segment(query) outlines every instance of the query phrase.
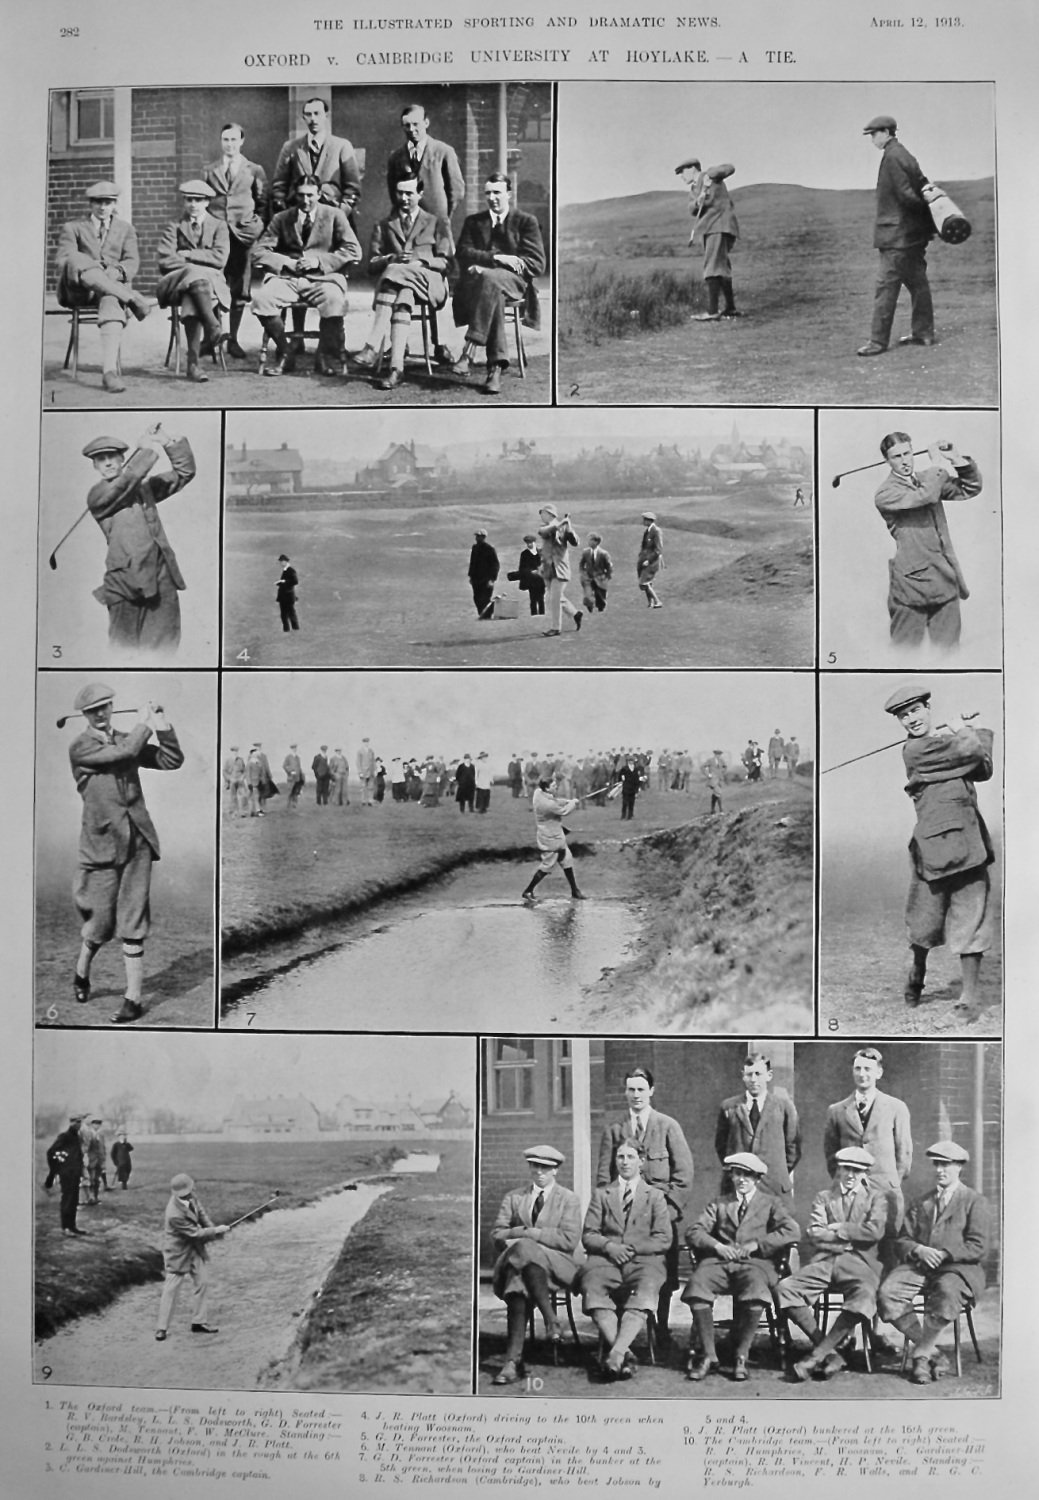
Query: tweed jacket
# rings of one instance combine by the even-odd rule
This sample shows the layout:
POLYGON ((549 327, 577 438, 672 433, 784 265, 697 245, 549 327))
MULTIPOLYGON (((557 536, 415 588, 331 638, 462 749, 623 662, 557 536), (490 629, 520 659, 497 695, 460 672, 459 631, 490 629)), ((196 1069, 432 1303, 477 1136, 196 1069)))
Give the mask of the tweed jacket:
MULTIPOLYGON (((465 198, 465 183, 455 150, 447 144, 427 135, 416 177, 422 189, 422 203, 425 210, 434 215, 448 220, 465 198)), ((393 151, 388 161, 386 182, 390 203, 394 201, 396 182, 416 175, 408 144, 393 151)))
POLYGON ((314 213, 313 223, 306 247, 302 244, 298 224, 298 211, 294 208, 276 213, 252 251, 253 268, 269 275, 305 276, 311 279, 331 279, 345 291, 347 286, 346 268, 361 261, 361 248, 345 215, 341 210, 319 203, 314 213), (296 261, 305 254, 318 260, 318 269, 300 273, 295 270, 296 261))
POLYGON ((916 808, 916 823, 909 848, 915 870, 922 880, 936 881, 988 865, 994 858, 993 846, 978 808, 974 782, 991 779, 993 731, 964 726, 949 735, 933 734, 907 739, 903 748, 903 758, 909 779, 905 788, 916 808))
POLYGON ((806 1236, 814 1247, 813 1260, 855 1252, 879 1275, 881 1264, 878 1246, 887 1232, 888 1208, 886 1194, 861 1183, 855 1188, 849 1213, 845 1213, 843 1197, 839 1182, 835 1180, 830 1187, 818 1193, 812 1203, 806 1236), (840 1239, 830 1238, 829 1232, 837 1229, 840 1239))
POLYGON ((640 1178, 634 1182, 635 1189, 629 1218, 626 1226, 622 1204, 623 1183, 618 1178, 608 1186, 594 1189, 584 1221, 581 1243, 590 1255, 604 1256, 608 1242, 620 1242, 635 1250, 635 1259, 642 1261, 654 1256, 663 1257, 671 1246, 673 1237, 671 1220, 663 1193, 640 1178))
MULTIPOLYGON (((792 1194, 791 1173, 800 1161, 802 1153, 800 1125, 794 1102, 785 1094, 779 1095, 769 1090, 759 1103, 760 1114, 756 1130, 752 1126, 744 1092, 724 1100, 720 1108, 715 1133, 715 1148, 719 1161, 736 1152, 753 1152, 768 1165, 768 1174, 759 1186, 765 1190, 783 1194, 792 1194)), ((728 1190, 729 1185, 726 1173, 723 1177, 723 1190, 728 1190)))
POLYGON ((690 244, 699 236, 705 238, 710 234, 726 233, 736 238, 740 235, 738 222, 724 179, 734 174, 735 166, 727 162, 704 170, 690 186, 692 200, 690 210, 694 220, 690 244))
POLYGON ((909 1109, 902 1100, 878 1090, 864 1130, 858 1113, 855 1092, 828 1107, 823 1146, 828 1172, 836 1176, 836 1151, 846 1147, 864 1148, 874 1157, 874 1165, 867 1174, 870 1184, 878 1188, 898 1189, 912 1168, 913 1148, 909 1109))
POLYGON ((267 177, 263 167, 242 156, 232 170, 224 157, 204 167, 203 180, 218 194, 209 204, 208 213, 226 222, 231 236, 243 244, 250 245, 260 237, 269 217, 270 195, 267 177))
POLYGON ((580 546, 579 538, 570 526, 565 526, 558 521, 537 529, 540 546, 542 574, 547 581, 555 577, 565 581, 570 580, 571 572, 568 550, 569 546, 580 546))
POLYGON ((309 136, 305 133, 286 142, 281 149, 274 170, 272 188, 272 204, 276 213, 294 205, 296 186, 304 176, 315 175, 322 184, 321 202, 337 207, 344 202, 348 213, 361 195, 361 174, 352 144, 348 139, 326 134, 315 166, 312 161, 308 146, 309 136))
MULTIPOLYGON (((649 1112, 642 1144, 645 1154, 641 1173, 648 1184, 660 1190, 666 1198, 671 1219, 676 1220, 681 1217, 693 1185, 694 1165, 691 1152, 681 1127, 675 1119, 653 1109, 649 1112)), ((630 1114, 626 1112, 623 1116, 606 1127, 600 1141, 596 1177, 597 1186, 604 1187, 614 1179, 614 1159, 617 1146, 624 1140, 631 1138, 630 1114)))
POLYGON ((158 836, 144 801, 139 774, 141 768, 168 771, 177 770, 185 760, 173 728, 157 732, 157 744, 148 744, 152 731, 141 723, 127 734, 115 731, 110 743, 102 732, 89 725, 68 748, 72 772, 83 803, 79 858, 81 868, 117 867, 128 859, 132 827, 149 846, 156 861, 160 856, 158 836))
POLYGON ((501 227, 499 244, 492 243, 492 217, 489 210, 469 216, 464 221, 457 247, 457 260, 460 276, 454 295, 454 315, 457 326, 468 325, 469 291, 467 273, 471 267, 495 268, 494 254, 503 253, 520 257, 524 263, 526 286, 522 316, 524 323, 533 328, 540 327, 540 308, 534 279, 545 272, 546 256, 539 223, 535 216, 510 208, 501 227))
POLYGON ((917 161, 895 137, 884 145, 876 187, 876 212, 873 245, 880 250, 904 249, 925 246, 936 232, 929 208, 922 195, 922 189, 927 180, 917 161))
POLYGON ((143 448, 133 453, 115 479, 101 479, 88 491, 87 506, 108 541, 104 582, 94 595, 105 605, 119 601, 142 603, 158 596, 160 571, 164 563, 176 588, 181 591, 186 585, 156 508, 158 504, 174 495, 191 481, 196 472, 194 457, 187 439, 180 438, 164 444, 171 471, 150 477, 149 472, 159 457, 153 448, 143 448))
POLYGON ((522 1237, 538 1244, 543 1252, 552 1276, 563 1286, 570 1287, 576 1278, 579 1267, 574 1257, 580 1243, 581 1227, 580 1201, 575 1193, 556 1182, 546 1197, 536 1225, 531 1222, 532 1195, 530 1186, 508 1192, 501 1204, 491 1235, 491 1242, 500 1255, 493 1272, 495 1290, 508 1271, 503 1258, 516 1236, 508 1231, 524 1230, 522 1237))
POLYGON ((742 1222, 738 1218, 739 1200, 735 1193, 725 1195, 709 1204, 699 1218, 686 1229, 686 1242, 696 1259, 717 1258, 716 1244, 737 1245, 757 1243, 753 1258, 771 1260, 798 1241, 801 1233, 799 1226, 777 1196, 757 1189, 752 1195, 742 1222))
POLYGON ((229 231, 226 223, 206 212, 201 221, 198 244, 193 238, 191 222, 187 216, 167 226, 158 244, 158 267, 161 275, 155 291, 161 306, 168 306, 182 294, 196 277, 195 268, 201 268, 207 275, 214 300, 225 307, 230 305, 230 293, 222 271, 227 262, 230 249, 229 231))
POLYGON ((579 561, 579 575, 582 579, 586 578, 601 585, 606 584, 613 578, 613 568, 611 556, 602 546, 589 547, 582 551, 579 561))
POLYGON ((402 285, 408 285, 413 278, 418 293, 437 308, 444 306, 447 299, 447 276, 452 264, 454 245, 447 220, 420 209, 415 212, 410 231, 406 233, 399 214, 395 214, 375 224, 369 249, 369 272, 374 278, 386 276, 402 285), (421 264, 399 262, 394 258, 402 253, 417 257, 421 264))
POLYGON ((981 1263, 989 1248, 991 1230, 989 1205, 982 1196, 959 1181, 942 1214, 937 1213, 937 1192, 933 1190, 911 1204, 907 1210, 903 1230, 895 1245, 903 1261, 915 1264, 914 1253, 920 1246, 930 1246, 947 1252, 949 1258, 932 1274, 943 1275, 954 1273, 961 1277, 977 1297, 985 1290, 985 1273, 981 1263))
POLYGON ((896 603, 915 608, 930 608, 956 598, 965 599, 970 596, 951 539, 943 503, 972 498, 982 491, 982 479, 976 464, 967 457, 953 478, 944 468, 932 467, 904 478, 891 472, 876 492, 875 502, 896 544, 896 553, 889 563, 890 597, 896 603))
POLYGON ((139 271, 140 261, 137 234, 132 224, 114 215, 102 248, 92 217, 66 222, 60 230, 56 259, 59 274, 57 297, 60 304, 67 307, 83 306, 94 300, 94 293, 78 284, 77 272, 65 265, 71 256, 87 255, 116 280, 131 284, 139 271))
POLYGON ((207 1243, 217 1237, 213 1222, 197 1198, 193 1194, 182 1198, 172 1194, 165 1210, 163 1250, 164 1266, 167 1274, 184 1274, 189 1272, 196 1261, 208 1259, 207 1243))

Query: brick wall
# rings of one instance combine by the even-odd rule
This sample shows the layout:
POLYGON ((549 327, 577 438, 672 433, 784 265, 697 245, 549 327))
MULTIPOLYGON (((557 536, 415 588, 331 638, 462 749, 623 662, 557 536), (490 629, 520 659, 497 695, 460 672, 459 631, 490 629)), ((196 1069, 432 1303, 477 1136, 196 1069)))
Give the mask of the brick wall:
POLYGON ((85 191, 94 182, 111 177, 113 170, 113 153, 55 157, 50 166, 46 239, 47 289, 52 292, 56 285, 57 277, 54 267, 58 238, 62 224, 70 220, 83 217, 87 211, 85 191))

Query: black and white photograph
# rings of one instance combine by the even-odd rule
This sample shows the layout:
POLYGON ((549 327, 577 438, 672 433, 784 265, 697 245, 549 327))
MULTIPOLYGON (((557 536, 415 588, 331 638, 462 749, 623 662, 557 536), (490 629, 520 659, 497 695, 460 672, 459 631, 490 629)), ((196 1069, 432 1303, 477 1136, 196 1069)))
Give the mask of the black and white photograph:
POLYGON ((996 1397, 1000 1391, 1001 1048, 995 1043, 839 1041, 546 1038, 486 1037, 481 1042, 479 1393, 499 1399, 535 1394, 544 1399, 904 1401, 996 1397))
POLYGON ((913 677, 878 674, 825 674, 821 682, 819 813, 821 880, 819 1014, 821 1031, 869 1028, 876 1036, 997 1036, 1002 1034, 1003 689, 999 673, 935 673, 913 677))
POLYGON ((545 1030, 732 1032, 747 1028, 812 1032, 813 914, 814 679, 811 673, 599 674, 482 674, 226 673, 222 693, 221 1023, 224 1027, 411 1031, 486 1030, 512 1016, 545 1030))
POLYGON ((352 84, 169 88, 119 86, 55 90, 50 94, 43 395, 46 408, 97 406, 327 406, 397 404, 547 403, 551 398, 552 89, 545 83, 502 82, 364 87, 352 84))
POLYGON ((558 376, 561 402, 636 404, 734 403, 994 406, 998 398, 993 90, 988 83, 624 82, 560 85, 558 168, 559 237, 558 376))
POLYGON ((219 414, 182 411, 174 414, 84 413, 44 414, 41 459, 37 634, 39 665, 56 667, 217 666, 220 511, 221 429, 219 414))
POLYGON ((45 1033, 36 1042, 34 1114, 35 1380, 65 1387, 465 1394, 471 1390, 471 1313, 476 1045, 472 1038, 307 1038, 45 1033), (415 1275, 414 1246, 422 1238, 421 1277, 415 1275))
POLYGON ((216 774, 216 674, 118 671, 101 676, 73 672, 41 674, 37 687, 35 899, 35 1013, 37 1026, 212 1027, 214 1019, 217 778, 216 774))
POLYGON ((230 666, 589 667, 809 667, 814 663, 813 414, 800 411, 618 411, 465 414, 228 413, 225 430, 224 662, 230 666))
POLYGON ((998 412, 978 411, 843 411, 819 413, 819 596, 821 664, 839 668, 992 669, 1002 664, 1002 511, 998 412))

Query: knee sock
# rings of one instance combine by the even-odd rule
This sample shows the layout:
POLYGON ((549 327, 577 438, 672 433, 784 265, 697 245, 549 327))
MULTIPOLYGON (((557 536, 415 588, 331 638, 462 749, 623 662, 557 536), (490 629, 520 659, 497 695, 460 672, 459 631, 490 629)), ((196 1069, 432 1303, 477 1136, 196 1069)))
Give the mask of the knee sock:
POLYGON ((140 1002, 143 983, 143 942, 124 941, 122 946, 126 977, 126 999, 136 1003, 140 1002))
POLYGON ((104 373, 115 373, 118 366, 120 346, 123 329, 123 324, 117 321, 109 321, 99 325, 99 331, 102 354, 102 367, 104 373))
POLYGON ((507 1341, 505 1353, 505 1360, 519 1361, 522 1356, 526 1334, 527 1314, 527 1301, 523 1295, 513 1295, 506 1298, 507 1314, 507 1341))

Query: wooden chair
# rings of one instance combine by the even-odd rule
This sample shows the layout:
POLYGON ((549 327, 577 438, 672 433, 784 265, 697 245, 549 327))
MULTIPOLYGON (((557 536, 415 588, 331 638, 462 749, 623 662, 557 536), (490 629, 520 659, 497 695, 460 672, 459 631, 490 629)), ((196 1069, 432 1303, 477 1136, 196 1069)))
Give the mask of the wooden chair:
MULTIPOLYGON (((555 1287, 551 1288, 553 1309, 557 1314, 560 1308, 564 1308, 575 1345, 579 1348, 581 1343, 574 1316, 572 1288, 555 1287)), ((529 1312, 529 1337, 532 1342, 535 1337, 535 1306, 531 1304, 529 1312)), ((559 1343, 552 1341, 553 1363, 559 1365, 559 1343)))
MULTIPOLYGON (((169 368, 172 358, 174 362, 174 372, 178 377, 181 372, 181 337, 183 320, 178 306, 174 305, 170 309, 170 335, 164 363, 165 368, 169 368)), ((222 342, 217 349, 210 352, 214 366, 218 363, 223 372, 227 374, 227 367, 224 344, 222 342)))
MULTIPOLYGON (((984 1363, 977 1336, 972 1313, 977 1303, 972 1299, 963 1310, 953 1321, 954 1355, 955 1373, 958 1378, 962 1378, 962 1357, 960 1321, 965 1315, 968 1329, 976 1360, 979 1365, 984 1363)), ((900 1368, 903 1373, 910 1361, 912 1346, 907 1337, 904 1341, 900 1368)), ((922 1314, 924 1310, 924 1297, 921 1292, 913 1301, 913 1311, 922 1314)))
MULTIPOLYGON (((87 306, 67 308, 63 307, 45 309, 45 316, 66 316, 70 318, 69 338, 63 364, 63 370, 68 370, 71 362, 71 373, 74 380, 78 378, 79 351, 81 328, 85 325, 98 325, 98 310, 96 306, 87 306)), ((116 371, 121 374, 121 354, 117 359, 116 371)))
MULTIPOLYGON (((844 1304, 842 1294, 832 1288, 826 1288, 813 1308, 813 1312, 822 1334, 826 1334, 831 1313, 839 1312, 844 1304)), ((862 1317, 857 1320, 856 1327, 852 1332, 851 1339, 853 1344, 857 1333, 861 1338, 862 1349, 866 1373, 873 1374, 872 1354, 873 1346, 872 1322, 868 1317, 862 1317)))
MULTIPOLYGON (((311 310, 308 303, 297 301, 282 311, 292 313, 292 329, 285 328, 290 347, 297 342, 305 349, 305 343, 307 339, 317 340, 320 336, 320 328, 306 329, 306 313, 311 310)), ((265 368, 270 335, 264 327, 261 337, 258 371, 261 375, 265 368)))

